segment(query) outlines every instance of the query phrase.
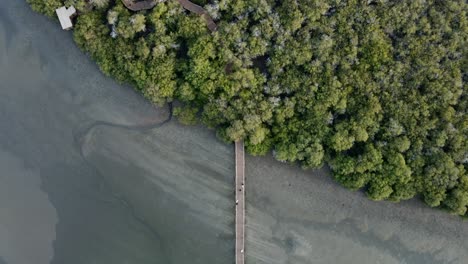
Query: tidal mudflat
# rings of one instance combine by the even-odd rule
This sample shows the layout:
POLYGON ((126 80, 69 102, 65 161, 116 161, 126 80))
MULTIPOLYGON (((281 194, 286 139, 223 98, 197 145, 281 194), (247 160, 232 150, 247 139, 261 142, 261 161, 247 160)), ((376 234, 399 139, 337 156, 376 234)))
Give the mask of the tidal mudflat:
MULTIPOLYGON (((71 32, 62 32, 58 24, 32 12, 24 1, 2 1, 0 14, 0 263, 13 264, 160 263, 164 264, 207 263, 213 264, 234 263, 234 159, 233 146, 226 145, 217 140, 213 132, 199 126, 187 128, 169 120, 170 114, 167 107, 155 108, 129 87, 118 84, 101 74, 95 64, 73 45, 71 32), (135 126, 147 124, 161 124, 152 129, 130 129, 112 124, 135 126)), ((274 161, 271 157, 246 157, 247 193, 247 238, 246 245, 247 263, 312 263, 465 263, 468 258, 468 222, 442 212, 427 208, 417 200, 398 204, 368 201, 361 193, 353 193, 340 187, 331 180, 326 170, 306 171, 274 161)))
POLYGON ((120 85, 101 74, 93 62, 74 46, 71 32, 64 32, 52 21, 31 11, 24 1, 2 1, 0 16, 0 157, 0 260, 8 264, 83 263, 229 263, 233 257, 233 195, 229 187, 233 181, 232 174, 233 169, 232 148, 216 140, 212 132, 201 128, 187 128, 168 121, 169 113, 167 107, 155 108, 129 87, 120 85), (115 123, 129 126, 162 123, 160 127, 150 130, 135 130, 109 125, 115 123))
POLYGON ((363 193, 349 191, 335 184, 326 170, 312 172, 289 166, 277 165, 271 157, 267 158, 246 157, 247 191, 249 202, 247 209, 247 236, 248 260, 252 263, 403 263, 411 264, 440 263, 466 263, 468 256, 468 222, 444 212, 429 208, 419 201, 415 200, 395 204, 390 202, 373 202, 367 199, 363 193))

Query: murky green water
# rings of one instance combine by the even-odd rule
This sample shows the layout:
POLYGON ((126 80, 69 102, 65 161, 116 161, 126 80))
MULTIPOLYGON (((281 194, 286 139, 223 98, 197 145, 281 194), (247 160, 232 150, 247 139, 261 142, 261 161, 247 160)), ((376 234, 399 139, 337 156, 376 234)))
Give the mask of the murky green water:
MULTIPOLYGON (((169 116, 168 109, 153 107, 129 88, 101 75, 95 65, 74 46, 70 32, 61 31, 58 24, 32 12, 23 1, 0 1, 0 264, 141 264, 151 263, 174 264, 196 263, 213 264, 234 263, 234 194, 232 189, 234 169, 233 147, 220 143, 212 132, 200 127, 183 127, 174 122, 163 123, 169 116), (112 126, 107 123, 132 125, 162 123, 159 127, 149 130, 136 130, 112 126)), ((248 264, 357 263, 468 263, 468 223, 442 212, 427 208, 416 200, 399 204, 370 202, 361 194, 344 190, 329 179, 326 171, 305 171, 273 161, 270 157, 264 158, 246 157, 247 193, 247 232, 246 251, 248 264)))

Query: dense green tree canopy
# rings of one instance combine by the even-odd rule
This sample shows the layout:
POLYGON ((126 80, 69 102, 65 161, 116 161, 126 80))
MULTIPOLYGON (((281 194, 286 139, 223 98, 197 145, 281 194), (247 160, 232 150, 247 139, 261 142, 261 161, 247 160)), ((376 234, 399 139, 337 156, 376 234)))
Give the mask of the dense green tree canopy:
POLYGON ((465 0, 216 0, 193 0, 204 7, 218 23, 218 32, 209 32, 203 18, 184 10, 176 0, 161 1, 153 9, 135 13, 126 9, 120 1, 102 0, 29 0, 33 9, 53 17, 55 8, 65 3, 74 5, 79 11, 74 32, 76 43, 95 59, 103 72, 123 82, 131 83, 150 100, 157 104, 177 100, 184 105, 175 111, 183 123, 192 124, 198 118, 209 127, 215 128, 222 139, 229 141, 244 139, 249 152, 257 156, 272 151, 277 160, 300 163, 305 168, 322 166, 326 161, 333 171, 335 179, 346 187, 365 190, 371 199, 399 201, 419 195, 431 206, 443 207, 459 215, 467 215, 468 198, 467 149, 468 125, 466 84, 468 80, 468 21, 467 17, 468 5, 465 0))

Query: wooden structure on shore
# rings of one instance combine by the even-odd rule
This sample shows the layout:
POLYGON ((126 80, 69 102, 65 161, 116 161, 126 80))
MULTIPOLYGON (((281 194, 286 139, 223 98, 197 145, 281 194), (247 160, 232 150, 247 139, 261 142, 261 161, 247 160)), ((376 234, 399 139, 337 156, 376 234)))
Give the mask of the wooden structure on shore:
POLYGON ((236 202, 235 217, 235 264, 244 264, 245 258, 245 216, 245 172, 244 145, 243 141, 236 141, 235 144, 235 188, 236 186, 235 195, 236 202))
POLYGON ((75 10, 74 6, 69 6, 71 7, 67 8, 64 6, 55 10, 58 18, 60 22, 61 26, 63 30, 68 30, 72 28, 73 26, 72 18, 76 13, 76 8, 75 10))

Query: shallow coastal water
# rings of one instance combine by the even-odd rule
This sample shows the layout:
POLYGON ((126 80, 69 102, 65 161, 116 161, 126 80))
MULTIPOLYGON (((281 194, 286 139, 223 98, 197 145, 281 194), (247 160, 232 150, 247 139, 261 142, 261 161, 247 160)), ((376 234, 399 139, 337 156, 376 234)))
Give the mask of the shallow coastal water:
POLYGON ((118 84, 100 73, 94 64, 72 44, 71 32, 61 31, 57 24, 38 14, 33 13, 23 1, 2 1, 0 17, 0 149, 0 255, 6 264, 88 263, 229 263, 233 256, 232 203, 233 195, 228 187, 232 181, 233 164, 231 147, 223 144, 214 138, 211 132, 197 127, 193 130, 170 123, 160 137, 159 130, 137 131, 105 125, 92 126, 98 121, 129 125, 160 123, 169 117, 168 107, 154 108, 129 87, 118 84), (173 140, 162 138, 167 135, 173 140), (107 155, 110 150, 116 151, 107 155))
MULTIPOLYGON (((24 1, 1 1, 0 15, 0 264, 89 264, 151 263, 174 264, 196 263, 211 264, 234 263, 234 195, 233 186, 234 164, 233 147, 219 142, 213 132, 201 127, 184 127, 172 121, 166 122, 170 114, 167 107, 154 108, 129 87, 118 84, 101 74, 95 64, 73 45, 71 33, 62 31, 57 23, 31 11, 24 1), (133 125, 162 124, 154 129, 128 129, 111 124, 133 125)), ((330 178, 326 170, 306 171, 274 161, 271 157, 248 157, 246 161, 247 189, 247 229, 246 254, 248 264, 304 263, 465 263, 468 258, 468 222, 442 212, 428 208, 416 200, 398 204, 368 201, 361 193, 353 193, 338 186, 330 178)))

